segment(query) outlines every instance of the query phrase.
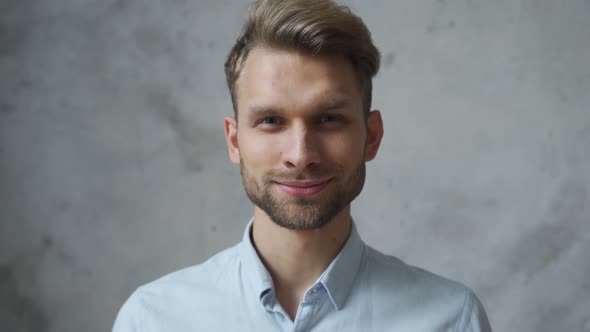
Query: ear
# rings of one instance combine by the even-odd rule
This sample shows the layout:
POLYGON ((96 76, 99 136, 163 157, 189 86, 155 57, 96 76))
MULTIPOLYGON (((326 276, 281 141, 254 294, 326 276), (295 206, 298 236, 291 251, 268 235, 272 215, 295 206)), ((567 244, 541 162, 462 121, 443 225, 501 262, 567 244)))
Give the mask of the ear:
POLYGON ((232 117, 224 117, 224 125, 226 141, 228 149, 229 158, 232 163, 236 164, 240 164, 240 155, 237 136, 237 125, 236 120, 232 117))
POLYGON ((377 110, 373 110, 369 115, 367 121, 367 137, 365 149, 365 161, 373 160, 376 156, 383 136, 383 124, 380 112, 377 110))

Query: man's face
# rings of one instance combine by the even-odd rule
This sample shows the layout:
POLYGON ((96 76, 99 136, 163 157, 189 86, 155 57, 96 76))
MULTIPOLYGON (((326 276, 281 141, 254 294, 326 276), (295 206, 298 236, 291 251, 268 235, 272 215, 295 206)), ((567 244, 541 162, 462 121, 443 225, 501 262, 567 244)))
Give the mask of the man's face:
POLYGON ((343 57, 322 55, 312 56, 290 51, 283 51, 260 47, 252 50, 244 64, 237 88, 238 122, 226 117, 226 134, 231 161, 240 165, 244 188, 251 201, 277 224, 288 229, 315 229, 324 226, 343 210, 361 192, 365 178, 365 161, 374 158, 382 134, 374 134, 374 126, 382 127, 379 112, 372 112, 367 122, 364 118, 361 91, 351 64, 343 57))

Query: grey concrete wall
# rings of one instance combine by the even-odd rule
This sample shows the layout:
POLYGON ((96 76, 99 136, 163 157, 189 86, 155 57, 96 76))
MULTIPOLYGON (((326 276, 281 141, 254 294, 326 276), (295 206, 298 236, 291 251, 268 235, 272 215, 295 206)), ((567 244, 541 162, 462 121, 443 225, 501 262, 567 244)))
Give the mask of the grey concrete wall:
MULTIPOLYGON (((238 241, 252 210, 242 190, 238 169, 227 161, 222 131, 222 116, 232 113, 222 70, 224 57, 236 36, 246 1, 187 0, 63 0, 59 1, 7 0, 0 1, 0 320, 1 331, 108 331, 122 302, 138 286, 171 271, 200 262, 216 252, 238 241)), ((378 249, 472 286, 482 299, 496 331, 590 331, 590 37, 590 0, 444 0, 412 1, 346 1, 367 21, 383 54, 383 67, 375 83, 375 107, 383 111, 386 132, 379 157, 369 164, 366 188, 352 209, 363 238, 378 249)))

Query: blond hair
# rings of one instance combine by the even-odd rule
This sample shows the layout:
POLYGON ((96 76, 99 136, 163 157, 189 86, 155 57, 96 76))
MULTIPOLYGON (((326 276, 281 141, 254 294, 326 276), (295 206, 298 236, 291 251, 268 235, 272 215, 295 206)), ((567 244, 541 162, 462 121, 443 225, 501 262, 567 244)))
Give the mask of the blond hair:
POLYGON ((298 51, 313 54, 330 54, 344 56, 349 60, 355 71, 360 86, 362 90, 364 112, 367 116, 371 108, 372 85, 372 79, 378 71, 380 63, 380 53, 373 43, 369 31, 361 19, 350 11, 348 7, 337 4, 330 0, 257 0, 250 9, 241 34, 232 48, 225 63, 225 72, 234 110, 237 116, 236 93, 236 86, 244 63, 250 51, 256 46, 264 46, 281 49, 298 51))

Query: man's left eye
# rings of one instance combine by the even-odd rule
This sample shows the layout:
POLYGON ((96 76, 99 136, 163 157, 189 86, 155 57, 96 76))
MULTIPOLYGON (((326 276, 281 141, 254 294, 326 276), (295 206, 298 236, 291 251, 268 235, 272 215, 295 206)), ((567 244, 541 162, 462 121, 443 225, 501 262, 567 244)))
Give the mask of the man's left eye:
POLYGON ((320 118, 320 122, 323 123, 336 121, 338 118, 336 116, 330 115, 322 115, 320 118))

